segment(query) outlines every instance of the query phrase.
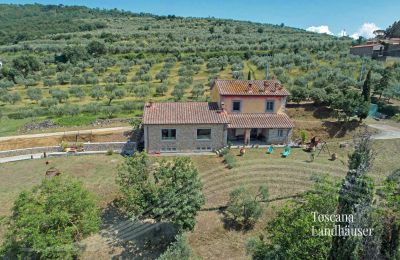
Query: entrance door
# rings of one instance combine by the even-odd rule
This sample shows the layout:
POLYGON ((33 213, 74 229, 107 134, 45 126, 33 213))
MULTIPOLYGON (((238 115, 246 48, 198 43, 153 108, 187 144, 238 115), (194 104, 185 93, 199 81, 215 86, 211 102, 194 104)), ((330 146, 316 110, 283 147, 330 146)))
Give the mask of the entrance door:
POLYGON ((257 128, 253 128, 252 130, 251 128, 250 137, 251 139, 256 140, 257 138, 257 128))

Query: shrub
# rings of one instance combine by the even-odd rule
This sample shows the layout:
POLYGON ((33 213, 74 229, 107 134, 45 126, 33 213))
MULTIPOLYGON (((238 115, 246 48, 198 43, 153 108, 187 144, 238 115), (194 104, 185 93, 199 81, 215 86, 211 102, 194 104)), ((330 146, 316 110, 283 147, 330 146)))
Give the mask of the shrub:
POLYGON ((229 149, 228 148, 224 148, 220 151, 219 156, 222 157, 227 154, 229 153, 229 149))
POLYGON ((107 150, 106 155, 110 156, 113 155, 114 151, 112 149, 108 149, 110 150, 107 150))
POLYGON ((228 153, 224 155, 224 161, 227 165, 228 168, 231 169, 235 167, 236 167, 236 161, 234 157, 229 153, 228 153))
POLYGON ((308 140, 308 135, 307 131, 303 130, 301 130, 300 133, 300 137, 303 144, 308 140))
POLYGON ((30 190, 21 192, 16 199, 14 203, 13 212, 10 222, 9 229, 5 238, 1 254, 7 259, 73 259, 78 257, 79 249, 76 244, 79 240, 99 230, 101 220, 95 199, 83 186, 81 182, 66 177, 58 176, 48 179, 44 179, 41 184, 34 187, 30 190))

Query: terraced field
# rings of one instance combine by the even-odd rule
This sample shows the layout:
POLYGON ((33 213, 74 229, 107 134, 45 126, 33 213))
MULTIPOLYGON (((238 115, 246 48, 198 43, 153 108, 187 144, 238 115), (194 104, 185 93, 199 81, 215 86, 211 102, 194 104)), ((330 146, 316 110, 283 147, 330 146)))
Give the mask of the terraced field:
MULTIPOLYGON (((275 209, 290 198, 311 188, 314 176, 327 176, 340 183, 346 173, 347 163, 347 155, 351 148, 341 149, 337 143, 329 143, 329 151, 338 153, 338 159, 334 161, 329 160, 329 155, 323 152, 316 158, 314 162, 310 162, 310 154, 298 149, 293 149, 289 157, 284 159, 280 155, 282 148, 275 149, 274 154, 267 155, 265 149, 249 148, 244 157, 236 156, 237 167, 229 170, 223 162, 222 158, 215 156, 192 156, 192 160, 198 168, 204 185, 203 191, 206 198, 206 204, 199 213, 195 230, 189 234, 190 244, 196 255, 209 259, 242 259, 247 258, 245 248, 247 238, 257 236, 264 229, 267 222, 273 218, 275 209), (261 184, 266 184, 269 188, 270 202, 265 214, 251 231, 238 231, 228 225, 224 220, 224 213, 219 208, 225 206, 228 199, 229 192, 234 188, 241 185, 256 189, 261 184)), ((114 181, 117 165, 122 161, 122 157, 116 155, 109 156, 100 156, 69 157, 50 159, 50 166, 55 166, 66 174, 74 176, 82 181, 87 188, 97 195, 98 204, 105 209, 109 204, 119 193, 114 181)), ((12 202, 20 191, 28 189, 37 184, 43 179, 45 170, 49 167, 44 160, 33 160, 0 165, 0 202, 3 206, 0 212, 0 217, 8 215, 12 206, 12 202)), ((400 152, 400 140, 374 140, 374 149, 376 157, 370 174, 378 185, 389 174, 398 168, 398 163, 393 159, 393 155, 400 152)), ((101 235, 96 235, 87 240, 91 243, 84 256, 106 258, 119 255, 125 249, 119 246, 112 246, 109 241, 101 235)), ((232 154, 237 155, 240 151, 232 149, 232 154)), ((147 230, 144 225, 141 229, 147 230)), ((0 238, 2 234, 0 229, 0 238)))

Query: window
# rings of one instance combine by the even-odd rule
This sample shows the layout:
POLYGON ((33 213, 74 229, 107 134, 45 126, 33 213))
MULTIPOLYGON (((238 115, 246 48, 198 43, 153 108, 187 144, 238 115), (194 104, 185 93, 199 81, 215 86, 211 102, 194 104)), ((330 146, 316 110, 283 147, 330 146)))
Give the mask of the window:
POLYGON ((266 112, 274 112, 274 101, 267 101, 266 104, 266 112))
POLYGON ((210 140, 211 138, 211 129, 197 129, 197 139, 200 140, 210 140))
POLYGON ((161 152, 166 152, 166 153, 170 152, 171 153, 172 152, 176 152, 177 151, 176 147, 162 147, 161 150, 161 152))
POLYGON ((278 137, 283 137, 283 130, 282 129, 278 129, 278 137))
POLYGON ((241 101, 233 101, 232 104, 232 111, 235 112, 240 112, 241 110, 241 101))
POLYGON ((176 129, 162 129, 161 132, 161 139, 164 140, 176 140, 176 129))

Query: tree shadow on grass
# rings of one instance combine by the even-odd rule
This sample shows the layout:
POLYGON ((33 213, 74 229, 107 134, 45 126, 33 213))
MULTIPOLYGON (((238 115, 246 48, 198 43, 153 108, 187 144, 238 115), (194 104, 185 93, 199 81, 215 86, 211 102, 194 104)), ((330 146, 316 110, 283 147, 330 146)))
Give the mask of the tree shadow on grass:
POLYGON ((308 103, 294 104, 292 103, 287 105, 287 108, 302 109, 307 112, 313 112, 313 116, 318 119, 324 119, 331 118, 333 115, 334 110, 326 106, 322 105, 316 105, 313 103, 308 103))
POLYGON ((325 128, 326 128, 330 138, 339 138, 343 137, 349 132, 354 131, 357 127, 361 126, 360 125, 359 121, 341 122, 336 122, 326 121, 322 123, 325 128))
POLYGON ((161 255, 175 239, 177 231, 173 224, 165 222, 159 222, 149 219, 136 221, 128 218, 128 216, 119 210, 114 203, 110 203, 104 211, 102 215, 103 221, 103 230, 100 234, 107 239, 108 243, 111 247, 118 247, 123 249, 118 255, 114 255, 111 259, 155 259, 161 255))
POLYGON ((248 225, 243 225, 239 223, 233 219, 229 217, 225 210, 219 210, 219 212, 222 216, 221 218, 222 220, 224 229, 230 231, 234 231, 241 232, 245 233, 252 230, 254 227, 255 226, 250 224, 248 225))

